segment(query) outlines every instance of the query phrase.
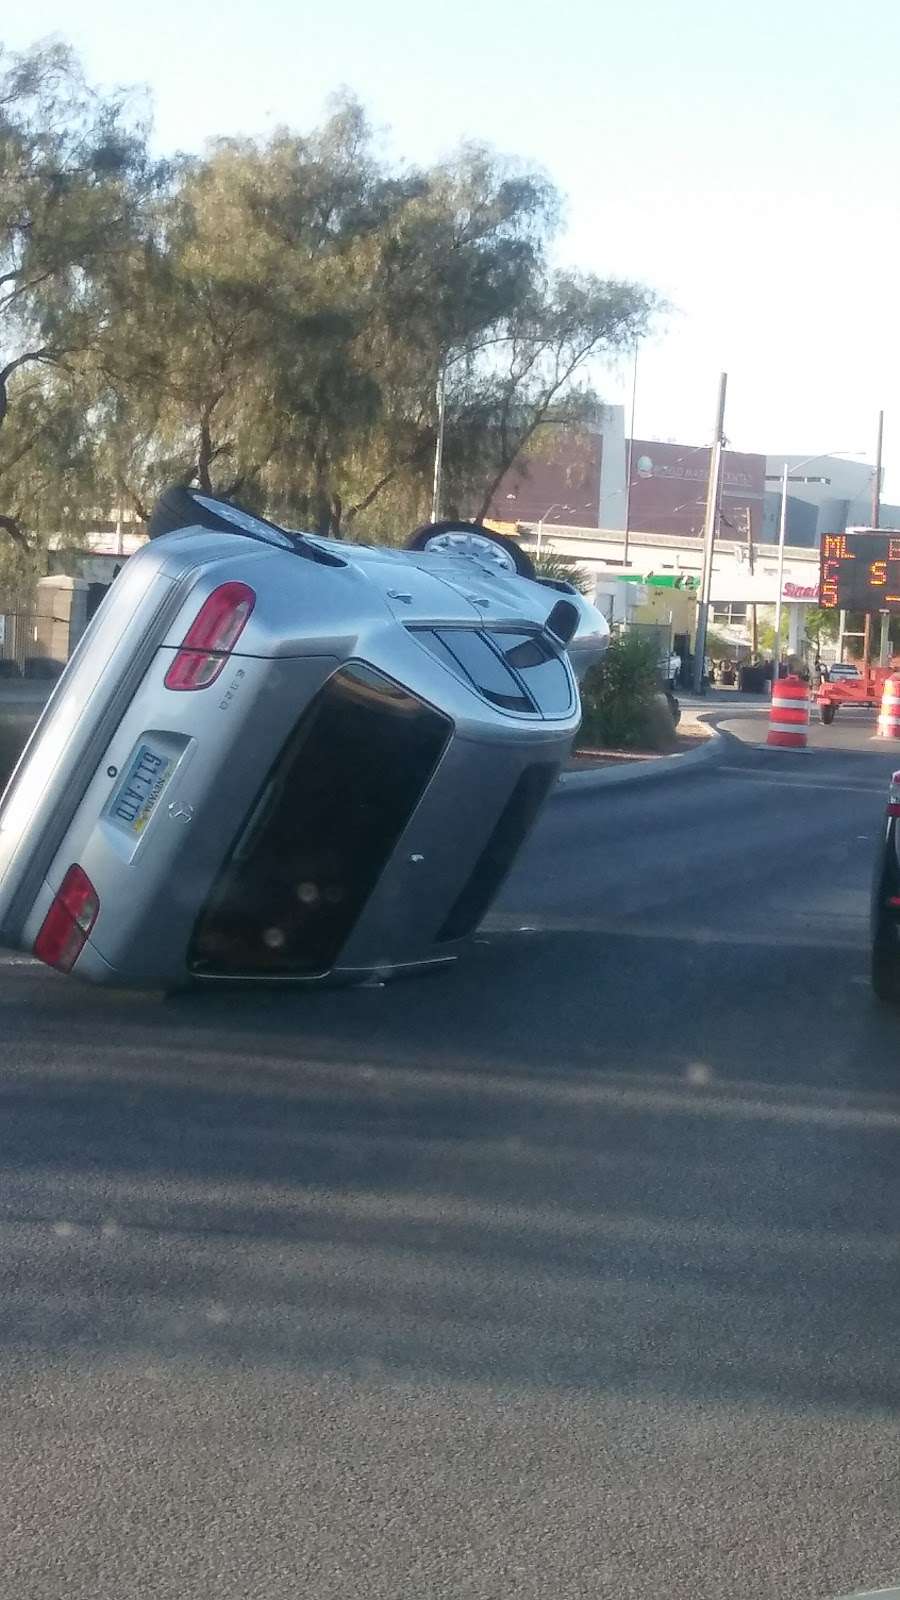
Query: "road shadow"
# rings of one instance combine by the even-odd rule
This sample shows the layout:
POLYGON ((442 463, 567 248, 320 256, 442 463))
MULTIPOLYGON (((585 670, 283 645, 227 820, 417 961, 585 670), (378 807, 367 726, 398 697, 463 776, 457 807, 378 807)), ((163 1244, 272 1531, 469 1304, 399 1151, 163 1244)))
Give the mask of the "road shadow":
POLYGON ((845 962, 841 1028, 821 993, 822 953, 811 947, 793 956, 789 1036, 768 950, 749 943, 667 950, 665 983, 655 984, 653 937, 580 931, 488 936, 452 974, 352 992, 180 999, 87 992, 22 969, 3 1008, 16 1059, 0 1085, 5 1283, 0 1334, 8 1346, 58 1356, 212 1360, 424 1381, 447 1379, 879 1411, 900 1404, 894 1345, 900 1303, 895 1244, 900 1165, 899 1024, 878 1012, 861 986, 862 960, 845 962), (781 1037, 771 1030, 759 986, 782 1018, 781 1037))

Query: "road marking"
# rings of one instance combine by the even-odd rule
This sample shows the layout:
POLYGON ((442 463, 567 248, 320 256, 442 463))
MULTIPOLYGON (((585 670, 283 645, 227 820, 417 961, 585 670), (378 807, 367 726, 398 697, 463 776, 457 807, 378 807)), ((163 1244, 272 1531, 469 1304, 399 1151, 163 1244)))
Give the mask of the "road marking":
MULTIPOLYGON (((567 934, 591 934, 605 937, 663 941, 694 945, 707 949, 725 945, 754 946, 785 945, 795 949, 803 948, 851 951, 864 956, 867 895, 862 889, 860 913, 852 917, 852 925, 843 931, 835 927, 833 918, 820 917, 824 928, 810 928, 808 913, 797 913, 797 922, 791 926, 784 917, 776 937, 767 929, 732 929, 708 925, 685 925, 653 918, 653 907, 608 918, 548 912, 529 928, 529 933, 542 935, 567 934)), ((482 931, 494 935, 517 936, 520 932, 519 921, 503 913, 491 913, 485 921, 482 931)))
POLYGON ((834 793, 859 793, 883 796, 885 792, 885 786, 840 784, 825 780, 805 779, 795 779, 780 775, 758 772, 739 767, 719 765, 715 770, 722 774, 727 774, 740 777, 746 781, 759 783, 777 787, 815 789, 823 790, 834 793))
POLYGON ((0 955, 0 967, 5 966, 22 966, 37 967, 44 964, 34 958, 29 956, 5 955, 0 955))

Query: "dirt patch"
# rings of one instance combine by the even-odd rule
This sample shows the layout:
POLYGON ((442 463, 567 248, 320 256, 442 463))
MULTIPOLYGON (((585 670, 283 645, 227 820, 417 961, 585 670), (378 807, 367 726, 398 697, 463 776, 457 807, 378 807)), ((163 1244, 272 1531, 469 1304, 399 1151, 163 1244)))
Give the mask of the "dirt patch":
POLYGON ((662 760, 667 756, 685 754, 702 746, 713 735, 714 730, 704 723, 688 718, 682 718, 673 750, 668 753, 648 750, 604 750, 576 747, 567 765, 567 770, 583 770, 591 768, 662 760))

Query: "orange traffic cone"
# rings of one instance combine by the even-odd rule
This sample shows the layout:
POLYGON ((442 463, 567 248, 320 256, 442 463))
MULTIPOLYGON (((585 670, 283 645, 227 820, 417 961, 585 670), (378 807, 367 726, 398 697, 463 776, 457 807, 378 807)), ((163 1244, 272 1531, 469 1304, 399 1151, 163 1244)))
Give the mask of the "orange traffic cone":
POLYGON ((809 689, 807 684, 798 676, 788 676, 782 679, 776 679, 773 684, 767 745, 785 748, 806 748, 808 739, 809 711, 809 689))
POLYGON ((894 674, 885 680, 884 684, 876 737, 887 739, 900 739, 900 674, 894 674))

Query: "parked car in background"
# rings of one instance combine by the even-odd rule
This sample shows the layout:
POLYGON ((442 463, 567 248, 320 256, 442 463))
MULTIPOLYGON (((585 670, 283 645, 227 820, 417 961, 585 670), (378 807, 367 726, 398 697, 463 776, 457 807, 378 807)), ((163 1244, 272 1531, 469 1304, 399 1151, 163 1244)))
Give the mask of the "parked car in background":
POLYGON ((682 658, 678 652, 672 651, 662 656, 660 663, 660 674, 666 689, 673 690, 679 685, 682 668, 682 658))
POLYGON ((861 679, 861 673, 859 667, 851 663, 837 662, 830 665, 823 664, 821 670, 826 681, 850 680, 861 679))

